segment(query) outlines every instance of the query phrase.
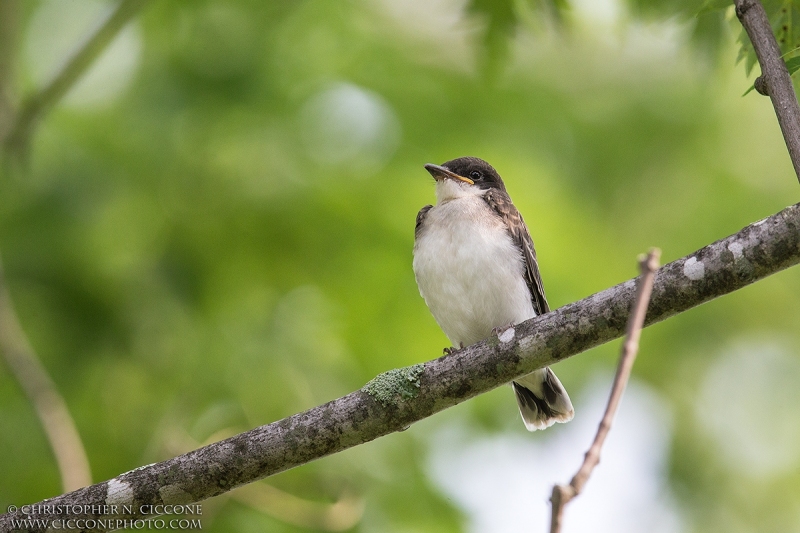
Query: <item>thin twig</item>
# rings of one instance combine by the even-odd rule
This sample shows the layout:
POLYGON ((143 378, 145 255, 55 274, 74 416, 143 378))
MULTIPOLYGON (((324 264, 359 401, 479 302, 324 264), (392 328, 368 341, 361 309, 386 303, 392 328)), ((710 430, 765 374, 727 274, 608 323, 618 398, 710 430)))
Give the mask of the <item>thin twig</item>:
MULTIPOLYGON (((12 532, 21 519, 40 521, 26 523, 29 533, 43 532, 56 520, 85 519, 142 519, 144 506, 177 503, 186 504, 217 496, 237 487, 408 428, 413 423, 539 369, 624 335, 635 292, 635 280, 628 281, 514 326, 508 342, 502 342, 495 336, 429 362, 387 372, 372 380, 368 386, 314 408, 162 462, 137 468, 106 481, 46 500, 46 506, 32 506, 27 514, 20 510, 0 516, 0 533, 12 532), (104 514, 112 504, 119 515, 104 514)), ((751 284, 770 275, 800 263, 800 203, 750 225, 736 233, 659 268, 645 322, 648 326, 751 284)), ((96 532, 112 529, 97 522, 96 532)))
POLYGON ((5 142, 7 151, 20 156, 26 152, 29 139, 37 122, 48 111, 67 93, 113 40, 121 29, 141 10, 148 0, 121 0, 111 15, 66 64, 63 68, 45 88, 26 99, 5 142))
POLYGON ((10 130, 14 115, 15 64, 15 58, 17 47, 17 38, 20 7, 19 0, 2 0, 0 4, 0 139, 1 141, 10 130))
POLYGON ((81 439, 65 402, 33 350, 20 324, 12 303, 1 264, 0 262, 0 350, 9 368, 32 403, 44 429, 56 459, 62 480, 62 485, 67 492, 83 487, 91 483, 91 476, 89 464, 81 439))
POLYGON ((734 0, 736 13, 752 43, 763 74, 753 83, 757 91, 770 97, 797 176, 800 182, 800 109, 791 79, 771 27, 767 14, 759 0, 734 0))
POLYGON ((610 430, 629 378, 638 350, 640 337, 652 291, 655 274, 661 253, 659 249, 652 249, 647 256, 640 261, 641 276, 637 284, 636 294, 627 326, 625 337, 616 374, 606 409, 593 442, 585 456, 583 464, 567 486, 561 485, 554 485, 551 500, 552 504, 551 533, 560 533, 564 506, 581 493, 593 470, 599 462, 602 446, 610 430))

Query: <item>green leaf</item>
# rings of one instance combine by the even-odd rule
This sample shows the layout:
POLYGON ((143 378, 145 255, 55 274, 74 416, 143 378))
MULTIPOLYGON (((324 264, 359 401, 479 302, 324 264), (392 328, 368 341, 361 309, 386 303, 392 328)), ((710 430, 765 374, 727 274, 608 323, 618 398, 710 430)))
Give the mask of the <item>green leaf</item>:
POLYGON ((788 72, 791 77, 797 70, 800 70, 800 56, 797 56, 785 61, 788 72))
MULTIPOLYGON (((796 71, 800 70, 800 56, 796 56, 784 61, 790 76, 793 76, 796 71)), ((752 84, 742 96, 745 96, 755 88, 752 84)))
POLYGON ((728 0, 705 0, 705 1, 696 14, 699 15, 704 14, 710 11, 719 10, 725 10, 731 6, 731 2, 728 0))

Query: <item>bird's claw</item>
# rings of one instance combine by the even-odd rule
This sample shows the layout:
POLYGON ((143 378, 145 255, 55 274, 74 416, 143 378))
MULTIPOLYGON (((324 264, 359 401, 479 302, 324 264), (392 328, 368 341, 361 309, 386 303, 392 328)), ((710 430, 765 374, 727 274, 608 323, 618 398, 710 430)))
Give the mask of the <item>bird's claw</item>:
POLYGON ((459 350, 464 348, 464 344, 463 343, 459 343, 460 347, 445 347, 443 350, 443 354, 446 355, 450 355, 455 352, 459 350))
POLYGON ((492 334, 499 337, 501 334, 513 326, 513 323, 504 326, 498 327, 494 327, 492 330, 492 334))

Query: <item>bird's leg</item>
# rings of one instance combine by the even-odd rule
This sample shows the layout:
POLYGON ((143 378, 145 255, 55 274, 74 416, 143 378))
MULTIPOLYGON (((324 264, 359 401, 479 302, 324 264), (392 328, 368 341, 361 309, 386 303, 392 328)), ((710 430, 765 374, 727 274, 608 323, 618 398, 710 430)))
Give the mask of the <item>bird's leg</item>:
POLYGON ((458 348, 454 347, 447 347, 443 349, 443 354, 446 355, 450 355, 455 352, 459 350, 464 348, 464 344, 463 343, 459 343, 460 346, 458 348))

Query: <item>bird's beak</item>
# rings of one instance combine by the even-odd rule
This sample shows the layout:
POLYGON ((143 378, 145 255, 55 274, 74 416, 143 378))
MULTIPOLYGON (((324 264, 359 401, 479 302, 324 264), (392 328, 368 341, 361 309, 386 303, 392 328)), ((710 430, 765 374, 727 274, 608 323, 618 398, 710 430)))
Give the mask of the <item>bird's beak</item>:
POLYGON ((433 164, 427 164, 423 166, 432 176, 437 182, 447 178, 467 183, 473 186, 474 181, 466 177, 456 174, 444 167, 433 164))

